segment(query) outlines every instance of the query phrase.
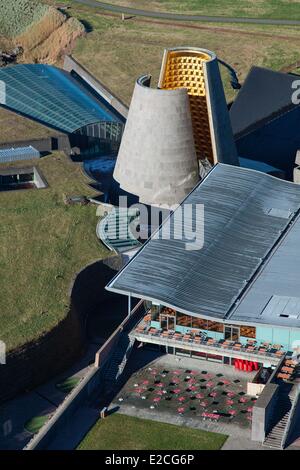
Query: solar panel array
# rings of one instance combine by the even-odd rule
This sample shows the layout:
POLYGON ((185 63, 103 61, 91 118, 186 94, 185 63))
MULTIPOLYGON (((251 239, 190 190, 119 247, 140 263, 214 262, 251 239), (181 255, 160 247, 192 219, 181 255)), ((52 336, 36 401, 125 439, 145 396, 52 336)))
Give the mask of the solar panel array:
POLYGON ((41 64, 21 64, 0 69, 0 81, 4 82, 6 86, 6 95, 5 106, 12 110, 32 118, 40 122, 65 132, 72 133, 84 126, 97 122, 114 122, 119 120, 102 105, 101 105, 89 94, 75 80, 69 73, 52 66, 41 64))

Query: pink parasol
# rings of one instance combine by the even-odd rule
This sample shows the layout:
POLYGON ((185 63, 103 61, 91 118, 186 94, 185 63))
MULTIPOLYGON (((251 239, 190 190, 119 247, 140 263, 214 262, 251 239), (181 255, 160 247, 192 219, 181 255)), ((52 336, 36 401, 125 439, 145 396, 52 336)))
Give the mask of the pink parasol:
POLYGON ((226 404, 230 406, 234 404, 234 401, 230 399, 227 399, 226 402, 226 404))

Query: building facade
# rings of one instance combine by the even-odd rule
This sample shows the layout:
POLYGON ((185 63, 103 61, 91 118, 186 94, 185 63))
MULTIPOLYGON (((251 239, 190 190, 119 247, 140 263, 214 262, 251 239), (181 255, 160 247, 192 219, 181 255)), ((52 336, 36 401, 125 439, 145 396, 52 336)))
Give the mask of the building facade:
POLYGON ((188 354, 231 364, 237 359, 257 362, 266 366, 275 366, 286 352, 297 352, 300 341, 300 254, 298 248, 300 229, 300 186, 256 171, 218 163, 189 195, 170 217, 108 285, 107 289, 127 296, 144 300, 146 315, 134 334, 138 340, 165 348, 167 352, 188 354), (203 243, 190 250, 191 238, 186 235, 185 229, 191 218, 184 218, 185 205, 195 207, 202 203, 205 209, 200 221, 195 209, 193 217, 194 235, 204 233, 203 243), (165 225, 169 224, 170 237, 166 238, 165 225), (178 218, 180 210, 184 216, 178 218))

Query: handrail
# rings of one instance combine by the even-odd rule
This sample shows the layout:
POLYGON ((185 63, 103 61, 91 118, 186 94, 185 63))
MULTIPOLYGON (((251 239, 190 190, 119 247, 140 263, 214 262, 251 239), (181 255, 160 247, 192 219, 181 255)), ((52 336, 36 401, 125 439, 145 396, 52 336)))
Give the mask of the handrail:
POLYGON ((250 355, 254 355, 258 357, 268 357, 279 360, 282 359, 282 356, 278 356, 274 353, 266 352, 262 354, 258 352, 254 351, 248 351, 246 347, 242 347, 240 348, 234 349, 234 345, 229 346, 225 348, 221 344, 217 343, 213 344, 208 344, 206 340, 202 340, 197 343, 193 341, 192 342, 181 339, 168 338, 166 337, 162 338, 161 336, 153 335, 141 332, 136 332, 136 336, 160 338, 165 342, 174 343, 182 343, 186 344, 190 346, 201 346, 201 345, 213 350, 214 349, 225 351, 230 351, 239 353, 240 352, 250 355))

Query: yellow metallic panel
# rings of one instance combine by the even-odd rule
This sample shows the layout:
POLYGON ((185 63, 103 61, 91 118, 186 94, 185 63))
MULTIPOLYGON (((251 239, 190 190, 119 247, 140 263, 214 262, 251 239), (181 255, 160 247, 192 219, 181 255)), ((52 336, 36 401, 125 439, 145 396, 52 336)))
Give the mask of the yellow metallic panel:
POLYGON ((196 152, 199 159, 207 158, 213 164, 213 153, 206 97, 205 80, 204 76, 203 63, 212 59, 209 55, 204 52, 196 51, 182 51, 167 51, 167 55, 165 64, 164 73, 160 85, 161 89, 169 89, 186 88, 189 96, 196 152))

